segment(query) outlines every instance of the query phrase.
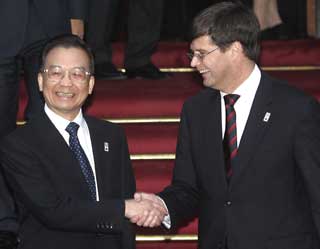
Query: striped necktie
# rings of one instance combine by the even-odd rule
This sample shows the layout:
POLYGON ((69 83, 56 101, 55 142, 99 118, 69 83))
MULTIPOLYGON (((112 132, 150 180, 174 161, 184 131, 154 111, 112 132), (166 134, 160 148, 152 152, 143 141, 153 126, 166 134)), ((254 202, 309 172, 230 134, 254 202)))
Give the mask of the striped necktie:
POLYGON ((240 96, 235 94, 229 94, 224 96, 226 112, 226 126, 225 133, 223 141, 223 145, 225 160, 225 164, 226 168, 227 178, 231 177, 233 173, 233 163, 238 151, 237 140, 236 116, 236 111, 235 113, 234 105, 240 96))

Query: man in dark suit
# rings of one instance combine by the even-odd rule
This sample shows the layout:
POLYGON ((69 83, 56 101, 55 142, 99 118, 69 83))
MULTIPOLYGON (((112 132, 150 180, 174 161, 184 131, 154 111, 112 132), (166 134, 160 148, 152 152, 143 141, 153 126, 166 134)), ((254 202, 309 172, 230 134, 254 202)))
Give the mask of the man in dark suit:
POLYGON ((129 0, 128 5, 129 14, 127 19, 128 27, 128 41, 125 53, 125 62, 126 74, 118 71, 112 63, 112 53, 111 42, 112 34, 119 2, 119 0, 91 0, 89 3, 89 15, 86 36, 86 40, 94 52, 96 65, 96 77, 103 79, 115 79, 136 78, 159 79, 165 78, 167 74, 161 71, 151 62, 151 58, 160 37, 161 26, 162 22, 163 4, 163 0, 149 1, 151 0, 129 0))
POLYGON ((48 43, 44 49, 42 57, 43 63, 38 77, 39 87, 44 96, 45 102, 44 110, 39 116, 13 132, 4 138, 1 144, 1 163, 17 204, 20 224, 19 234, 20 248, 44 248, 48 249, 67 248, 87 249, 92 248, 130 249, 135 247, 135 238, 133 229, 128 219, 134 216, 143 216, 146 209, 160 222, 162 217, 156 217, 160 212, 154 211, 152 202, 137 202, 131 199, 135 189, 135 182, 131 166, 125 134, 121 128, 114 124, 83 115, 81 108, 88 95, 92 93, 94 84, 94 65, 92 54, 83 41, 77 36, 68 35, 57 38, 48 43))
MULTIPOLYGON (((55 0, 51 1, 45 0, 2 0, 0 10, 0 27, 1 33, 0 48, 0 138, 1 138, 16 128, 16 118, 18 107, 18 93, 20 77, 20 69, 23 68, 28 94, 28 104, 26 110, 25 115, 28 120, 37 115, 43 107, 43 100, 39 91, 37 81, 37 76, 39 69, 39 62, 40 52, 47 39, 56 35, 71 32, 83 37, 83 21, 86 11, 86 0, 69 0, 63 1, 55 0)), ((5 248, 1 243, 2 239, 7 245, 14 236, 11 232, 16 232, 17 224, 13 219, 14 215, 12 207, 14 207, 10 196, 5 187, 5 182, 1 180, 2 185, 0 199, 0 232, 0 247, 5 248)))
MULTIPOLYGON (((255 63, 258 57, 259 48, 258 43, 259 25, 254 13, 238 2, 224 2, 212 6, 201 13, 194 19, 190 58, 192 66, 202 75, 205 89, 195 96, 187 100, 183 107, 172 184, 159 194, 167 206, 169 215, 164 221, 167 226, 175 227, 183 220, 191 217, 198 209, 199 215, 199 248, 260 249, 264 248, 283 249, 312 249, 319 248, 320 230, 320 106, 316 100, 261 71, 255 63)), ((136 193, 136 199, 150 199, 161 204, 159 199, 152 194, 136 193)), ((148 226, 150 219, 136 219, 139 225, 148 226)))

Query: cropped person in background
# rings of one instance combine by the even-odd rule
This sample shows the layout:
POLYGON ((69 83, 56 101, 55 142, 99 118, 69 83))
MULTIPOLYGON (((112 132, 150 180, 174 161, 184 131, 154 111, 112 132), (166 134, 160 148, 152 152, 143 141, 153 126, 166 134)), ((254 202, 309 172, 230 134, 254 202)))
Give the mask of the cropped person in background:
POLYGON ((43 101, 37 85, 37 75, 40 63, 39 58, 41 50, 47 40, 57 35, 71 32, 83 38, 84 30, 84 26, 83 21, 85 18, 87 10, 87 0, 69 0, 65 1, 53 0, 3 0, 0 9, 0 29, 2 33, 2 37, 0 41, 0 118, 1 122, 0 127, 0 136, 2 136, 15 128, 17 110, 18 106, 18 90, 20 78, 20 69, 23 69, 29 97, 28 105, 25 114, 27 121, 37 114, 43 108, 43 101))
POLYGON ((253 0, 253 10, 257 17, 260 25, 261 33, 261 39, 289 39, 289 31, 286 22, 285 24, 280 16, 278 5, 278 0, 253 0))

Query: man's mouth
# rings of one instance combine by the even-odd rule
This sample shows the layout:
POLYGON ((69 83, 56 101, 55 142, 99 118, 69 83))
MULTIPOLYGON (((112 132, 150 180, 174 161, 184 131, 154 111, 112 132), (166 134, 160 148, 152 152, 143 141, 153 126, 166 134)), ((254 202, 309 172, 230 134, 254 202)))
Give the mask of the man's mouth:
POLYGON ((74 94, 72 93, 58 92, 55 93, 60 97, 65 97, 70 98, 74 96, 74 94))
POLYGON ((198 73, 203 74, 209 72, 209 70, 205 69, 203 69, 198 71, 200 72, 198 73))

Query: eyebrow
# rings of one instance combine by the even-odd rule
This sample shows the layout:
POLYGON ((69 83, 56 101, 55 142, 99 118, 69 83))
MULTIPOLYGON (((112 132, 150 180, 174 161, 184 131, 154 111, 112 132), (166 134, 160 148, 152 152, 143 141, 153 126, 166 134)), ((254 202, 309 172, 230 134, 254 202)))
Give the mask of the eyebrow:
POLYGON ((190 49, 190 52, 196 53, 194 52, 201 53, 205 53, 209 51, 202 49, 198 49, 194 50, 190 49))
MULTIPOLYGON (((86 67, 80 66, 74 66, 76 67, 66 68, 69 69, 80 69, 87 70, 86 67)), ((65 69, 63 66, 59 65, 50 65, 47 67, 59 67, 65 69)))

